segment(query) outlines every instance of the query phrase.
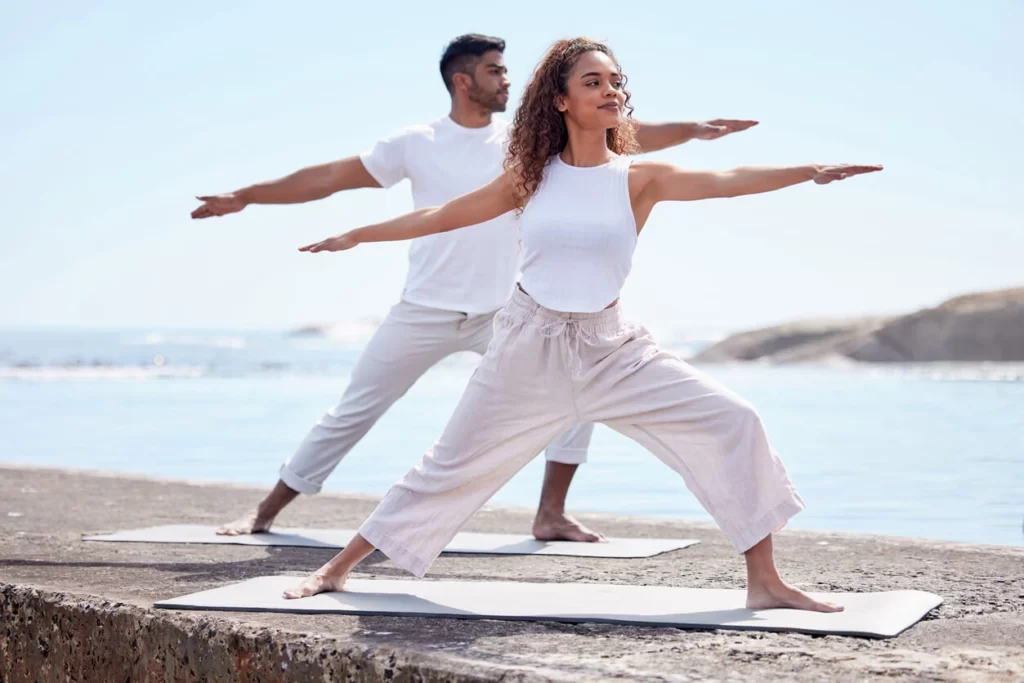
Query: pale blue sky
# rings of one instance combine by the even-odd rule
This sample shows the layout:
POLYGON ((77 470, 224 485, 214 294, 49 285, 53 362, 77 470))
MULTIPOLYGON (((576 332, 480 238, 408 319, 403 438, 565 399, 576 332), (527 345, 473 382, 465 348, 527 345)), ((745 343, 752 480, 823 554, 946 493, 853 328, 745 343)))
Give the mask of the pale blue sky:
POLYGON ((439 53, 449 38, 471 30, 504 36, 514 96, 509 113, 534 64, 554 39, 580 34, 609 40, 630 78, 637 118, 656 121, 730 116, 758 118, 762 126, 722 141, 692 143, 658 156, 691 167, 838 162, 884 163, 885 173, 825 187, 807 185, 770 196, 659 207, 645 230, 624 296, 631 313, 662 328, 737 327, 802 317, 897 311, 928 305, 960 292, 1024 284, 1024 48, 1024 4, 1018 1, 814 3, 807 1, 693 3, 547 2, 495 3, 358 3, 198 2, 5 3, 0 12, 0 134, 3 217, 0 227, 0 325, 279 327, 382 315, 399 294, 405 269, 405 245, 371 245, 350 253, 312 256, 294 250, 303 243, 411 208, 408 186, 355 192, 299 207, 253 207, 234 217, 192 222, 193 195, 223 191, 361 151, 397 127, 436 118, 447 112, 447 96, 436 70, 439 53))

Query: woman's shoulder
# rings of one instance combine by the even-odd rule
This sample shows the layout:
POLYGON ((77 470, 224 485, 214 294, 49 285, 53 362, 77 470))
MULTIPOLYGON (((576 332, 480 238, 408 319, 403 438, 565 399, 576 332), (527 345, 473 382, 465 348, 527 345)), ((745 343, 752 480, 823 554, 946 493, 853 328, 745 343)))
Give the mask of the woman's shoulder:
POLYGON ((647 159, 642 159, 634 158, 630 167, 639 173, 655 173, 669 171, 676 167, 669 162, 647 159))
POLYGON ((634 159, 630 166, 630 178, 642 183, 656 178, 662 176, 675 170, 676 166, 668 162, 646 159, 634 159))

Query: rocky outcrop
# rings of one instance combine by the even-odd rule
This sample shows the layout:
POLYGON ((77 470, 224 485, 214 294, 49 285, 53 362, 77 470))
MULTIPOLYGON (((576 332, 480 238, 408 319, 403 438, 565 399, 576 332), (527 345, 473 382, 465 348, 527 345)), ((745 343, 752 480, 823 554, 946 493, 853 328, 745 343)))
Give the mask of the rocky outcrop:
POLYGON ((797 360, 804 355, 825 354, 834 347, 860 335, 878 328, 886 322, 889 318, 861 318, 844 320, 808 320, 735 334, 707 348, 697 355, 695 360, 702 362, 721 362, 763 360, 782 362, 797 360))
POLYGON ((288 333, 289 337, 301 339, 324 340, 352 348, 362 348, 370 340, 380 323, 377 319, 362 319, 351 322, 328 324, 312 324, 297 328, 288 333))
POLYGON ((313 324, 297 328, 288 333, 289 336, 298 337, 311 336, 316 337, 327 336, 330 326, 313 324))
POLYGON ((957 297, 938 306, 904 316, 825 321, 805 321, 733 335, 703 351, 694 358, 695 362, 761 361, 778 363, 819 361, 837 358, 876 363, 977 362, 1024 362, 1024 287, 957 297))

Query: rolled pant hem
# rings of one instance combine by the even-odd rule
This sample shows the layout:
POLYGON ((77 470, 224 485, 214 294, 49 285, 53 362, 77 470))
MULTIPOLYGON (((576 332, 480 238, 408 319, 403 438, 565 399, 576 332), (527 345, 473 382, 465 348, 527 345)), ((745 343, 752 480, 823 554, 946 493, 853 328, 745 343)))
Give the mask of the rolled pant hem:
POLYGON ((322 487, 318 484, 311 482, 292 471, 287 464, 283 464, 279 471, 279 479, 290 488, 302 494, 306 494, 310 495, 319 493, 322 487))
POLYGON ((419 578, 424 577, 432 562, 423 559, 412 552, 405 546, 381 530, 375 522, 368 520, 358 529, 358 534, 402 568, 419 578))
POLYGON ((545 450, 545 456, 547 461, 570 465, 578 465, 587 463, 588 448, 562 448, 550 446, 545 450))
POLYGON ((735 530, 727 533, 734 548, 739 553, 744 553, 771 534, 779 530, 795 515, 804 509, 805 505, 798 495, 794 493, 792 497, 784 500, 752 523, 744 526, 742 530, 735 530))

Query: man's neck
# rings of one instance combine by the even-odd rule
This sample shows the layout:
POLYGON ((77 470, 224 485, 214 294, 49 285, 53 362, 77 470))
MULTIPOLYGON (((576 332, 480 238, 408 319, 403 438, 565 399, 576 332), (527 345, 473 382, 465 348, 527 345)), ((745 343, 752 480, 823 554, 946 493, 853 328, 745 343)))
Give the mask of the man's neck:
POLYGON ((492 123, 493 114, 491 111, 470 102, 464 103, 453 99, 449 117, 456 123, 461 126, 468 128, 482 128, 488 126, 492 123))

